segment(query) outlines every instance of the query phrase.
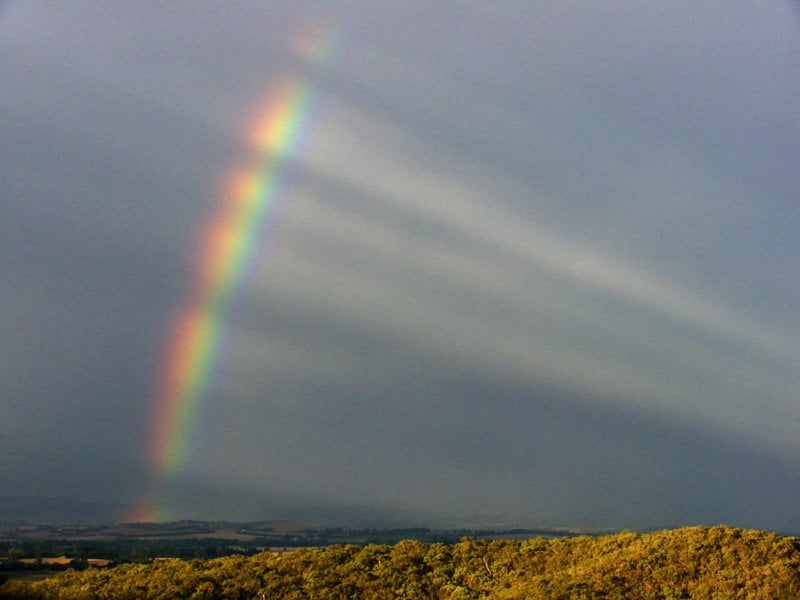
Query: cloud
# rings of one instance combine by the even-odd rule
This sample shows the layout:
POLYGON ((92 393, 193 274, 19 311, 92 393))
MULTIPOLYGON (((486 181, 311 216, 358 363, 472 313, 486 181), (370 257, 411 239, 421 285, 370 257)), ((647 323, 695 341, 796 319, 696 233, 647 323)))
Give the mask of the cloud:
POLYGON ((797 268, 796 79, 797 26, 777 3, 748 9, 698 5, 686 11, 614 3, 597 7, 415 5, 392 11, 372 3, 335 8, 241 3, 235 10, 212 7, 48 7, 12 2, 0 17, 0 75, 15 83, 0 100, 0 193, 6 201, 0 231, 0 302, 3 448, 9 458, 0 474, 24 494, 65 487, 84 497, 126 503, 151 482, 142 448, 148 431, 149 404, 171 320, 188 293, 199 233, 214 210, 225 174, 253 160, 242 133, 272 83, 290 74, 310 84, 312 112, 304 146, 281 166, 276 203, 244 282, 224 315, 224 339, 194 435, 192 461, 165 488, 176 510, 214 514, 235 497, 240 515, 271 511, 334 515, 353 510, 446 521, 477 513, 508 521, 633 526, 722 520, 784 527, 796 489, 798 357, 797 268), (338 44, 325 61, 310 60, 285 42, 294 30, 313 21, 330 24, 338 44))

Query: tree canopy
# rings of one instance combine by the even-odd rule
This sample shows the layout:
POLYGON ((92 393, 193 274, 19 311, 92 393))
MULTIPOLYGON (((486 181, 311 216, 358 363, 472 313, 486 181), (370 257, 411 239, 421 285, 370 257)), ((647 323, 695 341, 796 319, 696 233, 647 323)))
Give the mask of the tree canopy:
POLYGON ((238 599, 252 598, 315 599, 435 598, 440 599, 590 598, 645 599, 710 598, 800 598, 800 540, 771 533, 720 526, 687 528, 644 534, 627 532, 599 537, 535 538, 526 541, 464 539, 454 544, 426 543, 410 540, 391 545, 345 545, 301 549, 283 554, 263 553, 251 556, 236 555, 208 560, 158 559, 146 564, 125 564, 109 569, 71 570, 39 582, 10 581, 0 587, 0 598, 73 599, 147 598, 238 599))

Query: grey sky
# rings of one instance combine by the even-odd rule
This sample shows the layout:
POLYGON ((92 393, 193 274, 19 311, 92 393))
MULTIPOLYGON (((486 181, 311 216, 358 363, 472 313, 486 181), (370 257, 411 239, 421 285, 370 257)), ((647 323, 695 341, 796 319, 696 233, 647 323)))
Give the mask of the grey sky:
POLYGON ((794 6, 784 2, 602 3, 216 3, 58 4, 12 1, 0 7, 0 279, 0 473, 7 495, 68 495, 129 507, 160 484, 175 516, 265 518, 280 516, 371 521, 651 527, 704 522, 800 530, 793 499, 800 493, 800 201, 800 22, 794 6), (249 158, 242 132, 272 83, 288 74, 304 79, 311 89, 311 111, 301 148, 281 173, 279 201, 253 261, 224 316, 224 344, 193 430, 191 461, 165 485, 157 482, 146 454, 155 385, 172 321, 186 297, 201 230, 214 209, 224 177, 249 158), (330 55, 315 63, 292 51, 292 34, 320 22, 334 38, 330 55))

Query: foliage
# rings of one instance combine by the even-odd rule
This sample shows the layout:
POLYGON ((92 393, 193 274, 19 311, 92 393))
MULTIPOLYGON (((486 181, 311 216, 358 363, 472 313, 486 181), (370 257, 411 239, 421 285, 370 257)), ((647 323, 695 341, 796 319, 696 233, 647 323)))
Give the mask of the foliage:
POLYGON ((0 587, 0 598, 71 599, 147 598, 238 599, 251 598, 324 599, 433 598, 437 599, 596 598, 621 599, 738 598, 800 598, 800 540, 766 532, 722 527, 695 527, 647 534, 625 533, 600 537, 536 538, 524 541, 479 540, 466 538, 455 544, 402 541, 394 545, 337 545, 324 548, 306 548, 283 554, 263 553, 251 556, 236 555, 206 560, 159 559, 145 564, 124 564, 111 569, 71 570, 40 582, 9 581, 0 587))

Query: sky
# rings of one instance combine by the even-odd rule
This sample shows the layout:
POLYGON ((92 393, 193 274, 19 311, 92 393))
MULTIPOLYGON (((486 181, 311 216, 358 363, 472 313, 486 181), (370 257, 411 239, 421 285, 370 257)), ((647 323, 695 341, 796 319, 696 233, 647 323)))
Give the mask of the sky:
POLYGON ((718 523, 800 532, 800 164, 800 8, 788 2, 402 2, 228 2, 54 3, 11 0, 0 5, 0 426, 0 496, 65 497, 114 506, 120 519, 303 519, 323 523, 448 526, 642 528, 718 523))

